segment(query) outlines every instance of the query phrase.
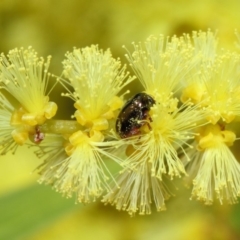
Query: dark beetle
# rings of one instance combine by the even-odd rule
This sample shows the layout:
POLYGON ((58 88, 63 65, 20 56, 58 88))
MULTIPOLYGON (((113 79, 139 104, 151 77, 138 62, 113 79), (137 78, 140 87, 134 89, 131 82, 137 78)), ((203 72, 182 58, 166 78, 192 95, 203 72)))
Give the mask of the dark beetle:
MULTIPOLYGON (((152 97, 145 93, 138 93, 124 105, 118 116, 116 123, 116 130, 119 135, 121 138, 125 138, 133 136, 140 134, 140 129, 145 123, 146 125, 146 121, 141 121, 149 119, 151 122, 151 119, 149 115, 150 108, 155 104, 155 100, 152 97)), ((149 127, 150 129, 150 125, 148 123, 149 127)))

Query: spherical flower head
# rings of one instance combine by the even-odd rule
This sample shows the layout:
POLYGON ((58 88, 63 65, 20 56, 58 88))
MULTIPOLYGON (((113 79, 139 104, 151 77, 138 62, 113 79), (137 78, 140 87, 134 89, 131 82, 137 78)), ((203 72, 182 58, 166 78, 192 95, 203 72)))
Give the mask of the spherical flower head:
POLYGON ((117 187, 113 188, 113 192, 109 192, 103 199, 104 202, 114 204, 118 210, 125 210, 134 215, 138 210, 140 214, 150 214, 152 203, 155 203, 157 210, 165 210, 165 200, 169 198, 170 194, 167 189, 163 180, 166 177, 172 179, 175 177, 180 177, 186 173, 183 165, 179 158, 177 149, 180 148, 184 151, 184 145, 188 146, 188 141, 195 138, 195 134, 193 129, 197 127, 200 122, 204 119, 204 114, 195 107, 184 105, 178 108, 176 100, 172 99, 168 104, 162 105, 157 102, 151 107, 148 118, 143 120, 145 124, 140 128, 141 134, 134 137, 126 138, 126 142, 127 146, 125 159, 122 164, 124 168, 117 179, 117 187))
POLYGON ((80 130, 73 133, 70 137, 66 139, 58 137, 58 141, 54 140, 54 146, 51 146, 46 137, 45 141, 41 144, 48 146, 51 151, 48 150, 49 153, 40 171, 41 177, 39 181, 42 183, 51 184, 56 190, 56 191, 61 193, 67 197, 72 197, 73 194, 76 194, 77 201, 87 203, 95 200, 101 195, 104 190, 110 191, 110 187, 108 183, 109 178, 113 178, 106 165, 106 158, 117 162, 120 161, 117 157, 111 154, 109 150, 111 144, 115 146, 113 143, 103 142, 103 135, 98 131, 92 131, 91 133, 87 133, 80 130))
POLYGON ((134 167, 142 161, 147 161, 152 163, 152 167, 151 172, 152 176, 156 176, 157 178, 162 179, 162 175, 166 174, 171 178, 176 176, 180 177, 182 173, 185 174, 184 168, 178 156, 177 149, 179 148, 183 148, 188 145, 188 141, 195 138, 195 134, 194 129, 201 125, 205 115, 204 112, 200 111, 195 107, 184 105, 177 107, 177 104, 172 106, 173 99, 168 103, 171 104, 167 107, 164 105, 156 103, 151 109, 150 114, 150 121, 146 124, 141 129, 143 135, 139 138, 128 139, 128 142, 136 148, 137 152, 127 159, 125 163, 129 162, 130 165, 134 167))
POLYGON ((21 106, 21 108, 17 114, 19 114, 21 119, 22 123, 27 125, 34 126, 39 124, 43 124, 46 119, 52 118, 55 114, 57 110, 57 106, 54 102, 49 102, 49 98, 47 95, 46 90, 48 83, 50 74, 48 73, 48 69, 50 62, 50 57, 48 57, 46 62, 44 62, 44 59, 38 57, 36 52, 30 47, 27 49, 22 48, 10 50, 6 58, 5 54, 1 54, 0 63, 0 74, 1 78, 0 83, 0 87, 4 89, 10 93, 17 100, 21 106))
POLYGON ((216 47, 217 43, 216 35, 208 31, 206 34, 201 32, 193 34, 192 43, 195 50, 193 60, 197 63, 183 83, 184 88, 181 98, 182 102, 188 101, 199 106, 206 114, 206 120, 210 123, 196 130, 197 131, 196 140, 193 144, 194 148, 191 150, 187 150, 190 162, 186 164, 187 171, 193 181, 193 187, 192 196, 203 201, 207 204, 212 204, 216 196, 222 204, 226 200, 230 203, 235 203, 239 195, 240 183, 239 173, 240 169, 239 164, 229 149, 233 144, 236 139, 235 133, 226 129, 228 123, 233 122, 240 112, 239 91, 240 82, 239 81, 239 64, 240 57, 237 53, 224 50, 218 51, 216 47))
POLYGON ((129 78, 127 73, 125 71, 125 66, 121 68, 121 64, 119 60, 115 60, 112 56, 110 50, 104 51, 98 49, 98 46, 92 45, 93 46, 80 49, 74 48, 73 52, 65 54, 67 59, 63 62, 64 70, 64 74, 68 81, 62 79, 62 83, 67 87, 68 84, 74 88, 74 92, 69 91, 68 95, 75 101, 74 105, 77 109, 75 116, 78 122, 82 125, 98 130, 104 130, 108 129, 108 120, 116 117, 114 111, 122 107, 123 102, 117 95, 127 84, 133 80, 133 78, 129 78))
POLYGON ((240 114, 239 93, 239 86, 240 84, 238 67, 240 63, 240 55, 234 52, 228 52, 222 48, 221 51, 217 50, 217 43, 216 34, 213 34, 210 30, 207 32, 194 32, 192 38, 188 35, 188 41, 190 41, 194 49, 194 54, 191 61, 195 62, 195 65, 182 83, 184 85, 181 98, 182 102, 190 101, 195 104, 200 104, 203 109, 208 113, 207 120, 214 124, 215 124, 220 120, 227 123, 231 122, 240 114))
POLYGON ((187 170, 193 180, 193 185, 192 196, 197 199, 202 201, 206 204, 212 204, 215 197, 222 203, 226 201, 231 204, 237 202, 237 199, 240 195, 240 166, 233 154, 231 152, 228 146, 232 146, 236 138, 235 134, 228 130, 223 129, 221 125, 213 125, 209 124, 199 129, 199 134, 196 140, 198 144, 197 148, 199 151, 192 152, 191 158, 194 163, 190 168, 187 165, 187 170))
POLYGON ((240 87, 239 72, 238 67, 240 63, 240 55, 233 53, 226 53, 216 58, 216 62, 209 64, 207 69, 203 69, 197 78, 195 78, 196 82, 193 81, 189 86, 184 89, 182 97, 182 101, 191 99, 192 102, 197 103, 201 102, 201 106, 208 114, 207 118, 211 123, 216 124, 220 120, 229 123, 233 121, 235 117, 240 115, 240 100, 239 95, 240 87))
POLYGON ((176 92, 178 85, 181 80, 187 73, 191 68, 189 65, 188 56, 192 49, 187 47, 189 46, 176 37, 166 38, 162 35, 158 37, 154 36, 150 36, 143 44, 141 43, 137 44, 133 43, 134 51, 131 55, 129 52, 126 56, 130 64, 145 90, 149 95, 154 96, 155 100, 159 102, 164 103, 171 99, 174 92, 176 92))

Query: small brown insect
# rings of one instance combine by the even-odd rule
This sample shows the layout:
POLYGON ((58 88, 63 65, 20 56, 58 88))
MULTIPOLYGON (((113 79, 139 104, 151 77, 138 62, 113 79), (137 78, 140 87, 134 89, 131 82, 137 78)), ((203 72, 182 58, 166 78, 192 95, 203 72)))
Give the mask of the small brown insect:
POLYGON ((44 133, 41 132, 39 126, 36 126, 35 131, 34 137, 34 141, 37 145, 38 144, 43 140, 45 136, 44 133))
MULTIPOLYGON (((155 100, 152 97, 145 93, 138 93, 124 105, 118 116, 116 123, 116 130, 119 135, 121 138, 125 138, 133 136, 140 134, 140 128, 147 123, 141 120, 144 120, 149 119, 151 122, 151 118, 149 116, 149 112, 151 107, 155 104, 155 100)), ((149 127, 150 129, 150 124, 149 127)))

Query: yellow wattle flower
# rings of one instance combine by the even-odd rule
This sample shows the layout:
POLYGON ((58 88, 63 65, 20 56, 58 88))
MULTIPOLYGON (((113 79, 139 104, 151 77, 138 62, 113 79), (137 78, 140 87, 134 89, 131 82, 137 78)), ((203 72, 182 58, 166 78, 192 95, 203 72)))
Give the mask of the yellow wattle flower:
POLYGON ((45 62, 42 57, 38 57, 36 52, 30 47, 26 49, 23 48, 10 50, 6 57, 2 52, 0 59, 0 73, 1 77, 0 82, 0 88, 4 89, 16 99, 21 107, 19 109, 12 112, 10 125, 17 127, 12 133, 13 138, 17 143, 22 145, 28 138, 29 134, 34 134, 34 126, 41 125, 48 119, 50 119, 56 114, 57 108, 56 103, 49 101, 47 90, 50 75, 48 72, 51 57, 49 56, 45 62))
POLYGON ((74 115, 77 119, 78 123, 91 129, 92 128, 99 131, 108 129, 108 121, 116 117, 115 111, 122 107, 123 102, 117 94, 121 91, 121 89, 133 80, 133 78, 128 77, 129 73, 125 72, 126 68, 124 65, 122 68, 119 60, 113 58, 109 49, 106 51, 99 49, 97 45, 93 45, 82 49, 73 48, 73 52, 66 53, 66 58, 63 62, 64 69, 63 73, 67 80, 61 79, 61 82, 67 90, 70 84, 74 89, 73 93, 69 90, 67 95, 75 101, 74 105, 77 110, 74 115))

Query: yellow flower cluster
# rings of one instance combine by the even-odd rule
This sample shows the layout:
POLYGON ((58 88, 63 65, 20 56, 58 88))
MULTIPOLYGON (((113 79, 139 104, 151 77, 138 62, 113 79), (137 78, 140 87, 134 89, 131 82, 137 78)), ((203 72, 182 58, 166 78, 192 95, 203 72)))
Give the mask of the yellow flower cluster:
POLYGON ((2 114, 5 127, 4 131, 8 131, 8 133, 1 134, 2 143, 1 145, 3 154, 7 151, 9 146, 23 145, 31 137, 36 143, 41 141, 44 136, 39 136, 38 126, 43 124, 47 119, 51 119, 56 113, 57 109, 57 105, 49 100, 47 89, 50 74, 48 73, 48 69, 50 62, 50 56, 45 63, 43 58, 38 57, 36 52, 30 47, 27 49, 14 49, 10 51, 6 57, 2 52, 0 59, 0 81, 1 97, 0 101, 2 114), (15 108, 3 94, 4 92, 8 93, 9 98, 13 98, 16 100, 15 105, 15 108))
POLYGON ((195 32, 178 37, 151 36, 143 43, 133 43, 134 49, 132 54, 128 49, 126 56, 135 76, 130 78, 125 66, 121 67, 120 60, 112 57, 110 50, 103 51, 94 45, 80 49, 74 48, 72 52, 68 52, 64 61, 62 77, 55 77, 55 84, 59 82, 67 91, 61 95, 72 99, 76 110, 72 117, 75 120, 51 120, 57 110, 57 105, 49 100, 47 89, 50 74, 48 72, 50 57, 45 63, 43 58, 39 58, 32 48, 11 50, 6 58, 2 53, 0 60, 0 108, 2 128, 0 135, 1 153, 15 152, 18 145, 23 145, 29 138, 37 146, 37 157, 44 158, 43 164, 38 167, 40 176, 39 182, 52 185, 54 189, 69 198, 76 194, 76 201, 87 203, 95 200, 103 195, 102 201, 116 206, 117 210, 124 210, 133 215, 137 212, 141 214, 151 214, 153 204, 159 212, 166 209, 165 202, 173 193, 169 189, 172 179, 184 176, 193 186, 192 197, 202 201, 206 204, 212 204, 216 197, 220 202, 236 203, 240 193, 240 166, 230 148, 238 138, 231 122, 237 122, 240 116, 240 55, 236 52, 232 52, 218 48, 216 34, 210 31, 204 32, 195 32), (127 98, 130 92, 127 88, 132 81, 143 86, 142 92, 127 98), (12 97, 19 103, 16 108, 12 103, 12 97))

